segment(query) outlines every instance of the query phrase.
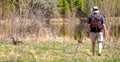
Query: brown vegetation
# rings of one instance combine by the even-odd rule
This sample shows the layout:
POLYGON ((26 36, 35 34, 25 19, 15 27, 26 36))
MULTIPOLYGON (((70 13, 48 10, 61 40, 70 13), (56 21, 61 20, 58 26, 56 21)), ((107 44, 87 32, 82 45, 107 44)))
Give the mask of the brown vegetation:
MULTIPOLYGON (((58 3, 58 0, 53 1, 41 0, 34 0, 36 1, 30 0, 25 0, 21 1, 17 0, 9 2, 10 1, 4 0, 0 0, 0 19, 1 17, 0 24, 0 36, 1 38, 17 37, 15 38, 25 39, 29 38, 30 39, 34 39, 35 42, 46 41, 51 39, 55 39, 54 40, 61 37, 67 37, 73 39, 78 40, 80 35, 82 35, 82 37, 85 37, 86 35, 86 24, 87 18, 86 18, 90 13, 90 8, 95 5, 98 5, 100 9, 100 14, 104 16, 105 18, 107 29, 108 35, 108 39, 112 38, 116 38, 116 35, 118 40, 119 38, 119 7, 117 1, 113 1, 115 4, 112 3, 112 0, 108 1, 103 1, 98 0, 98 2, 94 1, 89 1, 83 0, 87 2, 87 3, 84 2, 79 5, 87 5, 80 8, 84 8, 82 9, 76 9, 74 8, 78 8, 73 5, 72 1, 67 1, 69 2, 64 5, 66 5, 64 9, 63 8, 61 4, 61 7, 58 7, 61 3, 62 2, 58 3), (65 13, 61 13, 62 12, 63 12, 65 13), (94 3, 96 4, 93 4, 94 3), (6 4, 8 5, 5 5, 6 4), (62 10, 59 10, 60 9, 62 10), (65 12, 64 11, 65 9, 65 12)), ((78 4, 77 2, 76 4, 78 4)))

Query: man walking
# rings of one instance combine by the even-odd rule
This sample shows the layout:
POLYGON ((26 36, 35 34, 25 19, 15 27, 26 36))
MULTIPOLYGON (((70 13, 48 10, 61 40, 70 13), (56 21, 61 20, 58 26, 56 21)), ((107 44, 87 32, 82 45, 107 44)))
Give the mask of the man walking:
POLYGON ((98 43, 98 47, 99 53, 98 51, 98 56, 101 56, 102 48, 102 44, 104 37, 105 39, 106 33, 106 28, 104 22, 104 20, 103 15, 102 17, 99 13, 99 10, 97 6, 96 6, 91 9, 92 15, 89 16, 87 23, 87 36, 91 38, 92 44, 92 53, 94 57, 95 53, 95 42, 97 39, 98 43))

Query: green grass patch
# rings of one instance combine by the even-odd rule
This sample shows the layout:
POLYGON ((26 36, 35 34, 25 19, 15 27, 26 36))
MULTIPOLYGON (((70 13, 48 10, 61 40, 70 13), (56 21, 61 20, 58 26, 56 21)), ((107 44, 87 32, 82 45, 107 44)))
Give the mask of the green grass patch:
MULTIPOLYGON (((20 44, 19 46, 15 46, 11 44, 1 44, 0 42, 0 62, 71 62, 69 61, 74 62, 119 62, 120 60, 120 53, 119 49, 112 49, 108 50, 108 48, 103 48, 102 55, 101 57, 97 56, 98 51, 97 49, 97 45, 96 48, 96 55, 94 56, 92 56, 91 51, 91 43, 84 43, 80 44, 80 46, 77 51, 77 52, 75 50, 77 46, 77 42, 72 43, 68 42, 61 43, 59 42, 49 42, 51 43, 46 42, 42 42, 38 44, 34 43, 30 43, 20 44), (74 53, 76 52, 76 54, 74 53), (75 54, 75 57, 74 55, 75 54)), ((117 44, 118 48, 120 44, 117 44)))

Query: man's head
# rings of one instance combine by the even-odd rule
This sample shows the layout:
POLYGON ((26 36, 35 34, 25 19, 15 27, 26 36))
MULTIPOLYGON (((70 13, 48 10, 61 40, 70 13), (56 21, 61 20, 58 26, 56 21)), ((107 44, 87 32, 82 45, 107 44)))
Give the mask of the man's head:
POLYGON ((99 10, 97 6, 95 6, 92 8, 91 9, 90 11, 93 13, 91 14, 98 14, 99 12, 99 10))

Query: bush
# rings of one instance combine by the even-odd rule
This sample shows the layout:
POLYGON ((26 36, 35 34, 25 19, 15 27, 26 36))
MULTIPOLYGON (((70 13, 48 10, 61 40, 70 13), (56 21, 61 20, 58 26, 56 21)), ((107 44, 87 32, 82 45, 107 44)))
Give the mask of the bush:
POLYGON ((112 26, 110 31, 110 35, 118 38, 119 36, 120 38, 120 26, 118 25, 119 26, 114 25, 116 26, 112 26))

